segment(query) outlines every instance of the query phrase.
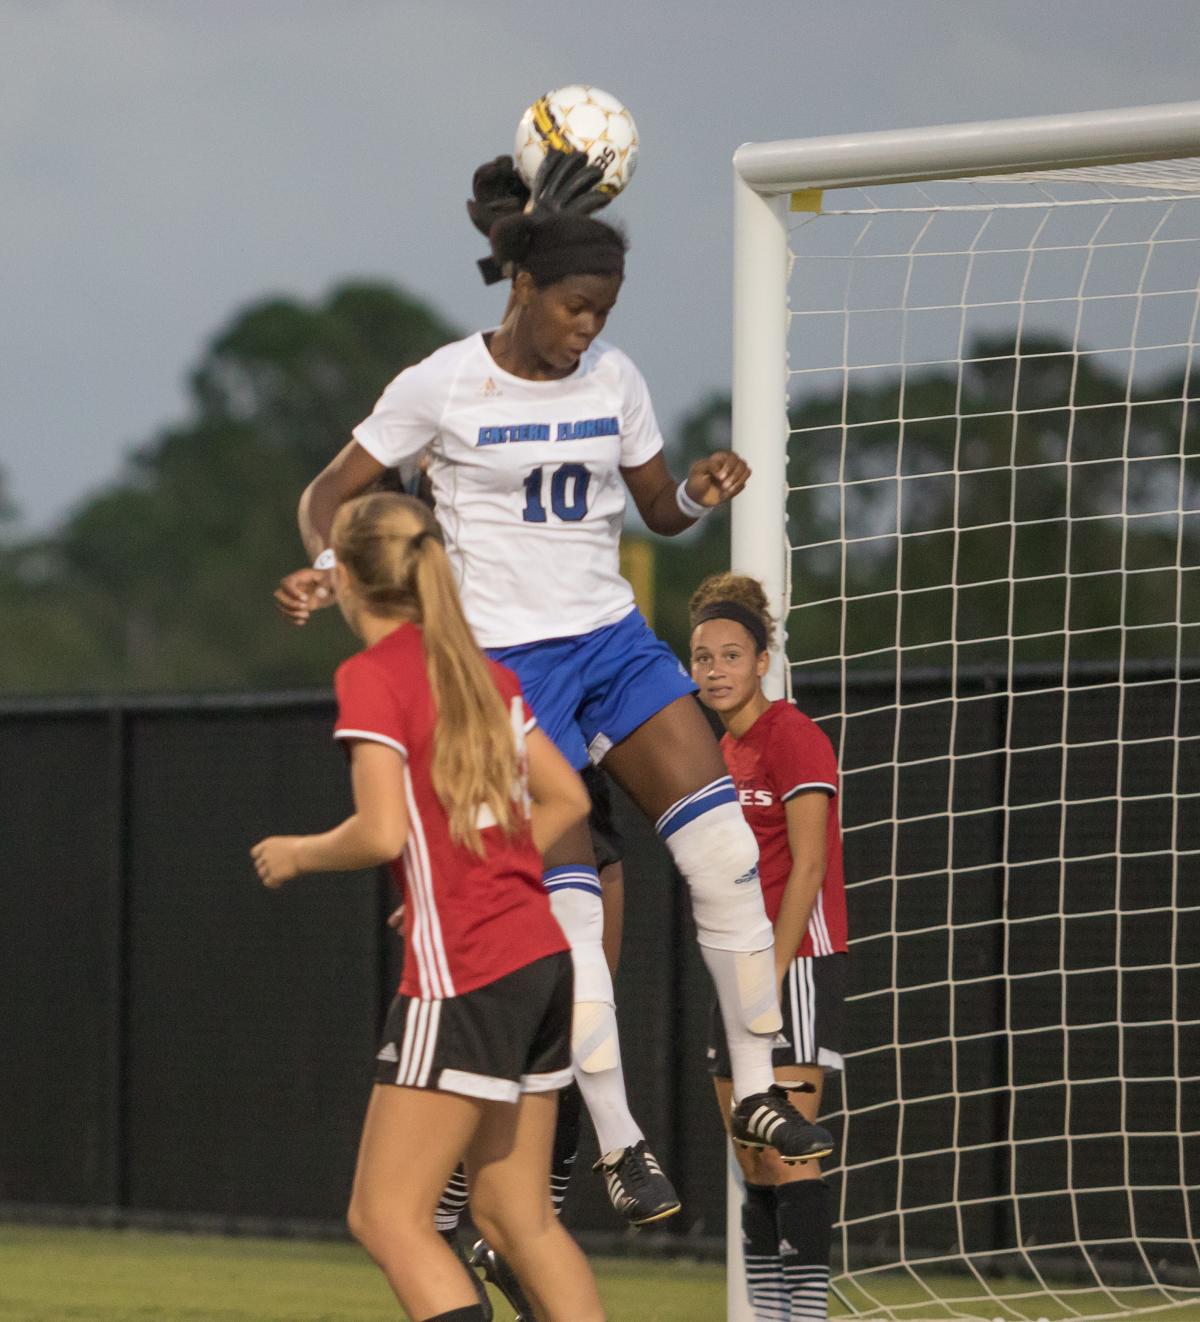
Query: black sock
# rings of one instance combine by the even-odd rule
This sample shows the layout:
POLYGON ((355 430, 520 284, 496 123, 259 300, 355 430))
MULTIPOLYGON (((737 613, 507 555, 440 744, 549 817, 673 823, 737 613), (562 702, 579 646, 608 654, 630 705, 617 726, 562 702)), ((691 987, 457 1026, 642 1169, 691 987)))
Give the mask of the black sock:
POLYGON ((425 1319, 425 1322, 485 1322, 485 1314, 479 1304, 455 1309, 425 1319))
POLYGON ((791 1300, 791 1318, 811 1322, 827 1318, 829 1268, 832 1228, 832 1191, 823 1179, 794 1181, 777 1186, 777 1221, 779 1250, 791 1300))
POLYGON ((786 1321, 789 1316, 789 1293, 779 1252, 775 1187, 747 1184, 742 1213, 743 1252, 748 1292, 756 1319, 786 1321))
POLYGON ((550 1183, 550 1191, 555 1212, 560 1213, 568 1189, 573 1167, 577 1157, 581 1125, 582 1099, 580 1091, 575 1083, 571 1084, 560 1092, 558 1113, 552 1155, 550 1183))

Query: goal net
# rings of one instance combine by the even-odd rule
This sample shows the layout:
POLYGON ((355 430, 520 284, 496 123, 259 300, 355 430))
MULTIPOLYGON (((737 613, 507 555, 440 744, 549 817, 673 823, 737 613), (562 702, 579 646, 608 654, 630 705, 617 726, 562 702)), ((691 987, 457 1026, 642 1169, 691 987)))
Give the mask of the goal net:
MULTIPOLYGON (((838 1133, 835 1311, 866 1318, 1119 1318, 1154 1310, 1200 1317, 1200 499, 1200 161, 1085 165, 1094 136, 1055 149, 1039 169, 997 174, 1003 151, 936 181, 914 166, 825 190, 810 157, 769 203, 787 242, 782 259, 786 454, 778 467, 767 452, 780 430, 748 420, 745 373, 735 375, 735 440, 768 491, 735 515, 735 567, 764 576, 784 614, 789 692, 827 730, 839 751, 853 965, 845 1080, 826 1097, 838 1133)), ((1161 152, 1138 125, 1137 156, 1161 152)))

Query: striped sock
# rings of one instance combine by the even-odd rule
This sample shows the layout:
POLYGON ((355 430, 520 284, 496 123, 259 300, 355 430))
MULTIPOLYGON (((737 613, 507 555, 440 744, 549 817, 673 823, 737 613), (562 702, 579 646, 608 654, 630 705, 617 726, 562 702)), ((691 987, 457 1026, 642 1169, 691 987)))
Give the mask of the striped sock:
POLYGON ((552 1152, 550 1190, 553 1206, 556 1214, 560 1214, 568 1190, 572 1172, 577 1157, 581 1123, 582 1097, 575 1083, 560 1091, 558 1115, 552 1152))
POLYGON ((463 1211, 467 1205, 468 1193, 464 1170, 460 1165, 454 1172, 441 1196, 435 1214, 435 1224, 438 1232, 446 1236, 451 1236, 457 1233, 463 1211))
POLYGON ((756 1322, 789 1322, 790 1296, 779 1251, 775 1187, 747 1184, 742 1213, 743 1252, 748 1292, 756 1322))
POLYGON ((779 1251, 790 1300, 789 1322, 821 1322, 828 1317, 827 1309, 832 1221, 831 1190, 824 1180, 803 1179, 786 1183, 776 1187, 776 1211, 779 1251))

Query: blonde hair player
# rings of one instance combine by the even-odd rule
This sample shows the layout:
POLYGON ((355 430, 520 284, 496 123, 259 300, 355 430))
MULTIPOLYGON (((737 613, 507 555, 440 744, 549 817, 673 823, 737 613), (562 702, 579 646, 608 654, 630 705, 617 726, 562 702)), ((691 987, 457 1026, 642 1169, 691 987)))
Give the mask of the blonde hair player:
POLYGON ((542 853, 585 820, 589 801, 578 777, 533 720, 514 675, 479 652, 462 610, 440 531, 429 509, 410 497, 382 492, 342 504, 331 527, 337 601, 347 622, 367 646, 337 669, 337 737, 348 748, 355 810, 341 825, 320 835, 269 837, 251 850, 260 879, 274 888, 303 872, 353 870, 389 862, 405 899, 403 978, 387 1019, 362 1134, 349 1212, 350 1227, 383 1272, 413 1322, 486 1322, 479 1287, 434 1227, 434 1210, 451 1172, 463 1162, 469 1175, 473 1218, 513 1268, 539 1316, 561 1322, 604 1318, 588 1263, 555 1215, 548 1188, 558 1090, 571 1079, 572 966, 569 951, 541 883, 542 853))
MULTIPOLYGON (((846 981, 847 929, 838 810, 838 772, 832 744, 818 726, 788 701, 770 701, 762 690, 774 628, 761 584, 745 575, 721 574, 705 580, 691 598, 691 668, 702 702, 719 716, 726 730, 720 746, 744 813, 758 841, 764 902, 774 927, 775 964, 786 1043, 776 1048, 773 1061, 778 1082, 799 1092, 798 1108, 812 1121, 818 1116, 825 1072, 841 1069, 841 1024, 846 981)), ((757 1318, 826 1318, 832 1214, 830 1191, 816 1163, 785 1165, 771 1150, 734 1147, 747 1185, 742 1227, 747 1283, 757 1318)), ((731 1073, 719 1015, 713 1016, 709 1063, 722 1116, 728 1115, 731 1073)))

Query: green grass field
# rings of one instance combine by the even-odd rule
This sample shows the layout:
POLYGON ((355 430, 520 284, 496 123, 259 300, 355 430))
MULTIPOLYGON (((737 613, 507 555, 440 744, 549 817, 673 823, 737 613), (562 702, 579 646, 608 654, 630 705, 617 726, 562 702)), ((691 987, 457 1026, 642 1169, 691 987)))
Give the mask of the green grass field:
MULTIPOLYGON (((401 1315, 379 1273, 356 1246, 344 1243, 25 1227, 0 1224, 0 1322, 395 1322, 401 1315)), ((611 1322, 718 1322, 725 1317, 724 1269, 720 1265, 682 1260, 592 1259, 611 1322)), ((967 1305, 965 1278, 929 1282, 950 1307, 935 1306, 911 1281, 871 1279, 873 1297, 885 1300, 903 1322, 940 1318, 995 1318, 1002 1309, 967 1305)), ((1047 1319, 1111 1317, 1111 1304, 1099 1295, 1073 1294, 1070 1308, 1026 1295, 1030 1285, 1016 1281, 992 1283, 998 1295, 1022 1296, 1005 1318, 1047 1319)), ((1164 1311, 1160 1294, 1128 1292, 1122 1301, 1129 1317, 1200 1322, 1200 1297, 1164 1311)), ((497 1322, 511 1318, 511 1312, 497 1296, 497 1322)), ((861 1310, 867 1301, 860 1295, 852 1301, 861 1310)), ((830 1315, 845 1316, 835 1303, 830 1315)))
MULTIPOLYGON (((392 1322, 402 1316, 380 1274, 355 1245, 339 1243, 192 1236, 124 1231, 65 1230, 0 1225, 0 1322, 392 1322)), ((721 1266, 684 1261, 597 1259, 594 1264, 610 1318, 649 1322, 716 1322, 724 1316, 724 1272, 721 1266)), ((497 1320, 512 1317, 497 1297, 497 1320)))

